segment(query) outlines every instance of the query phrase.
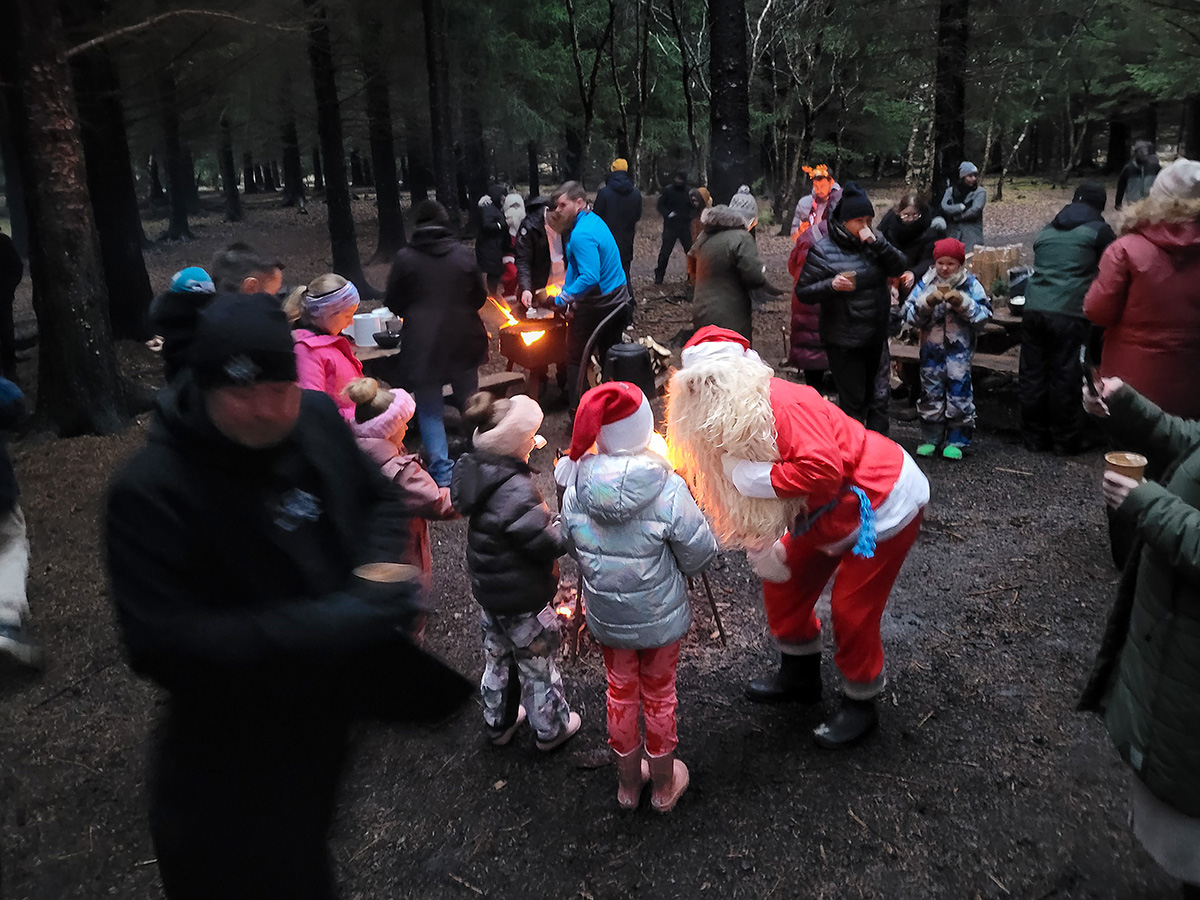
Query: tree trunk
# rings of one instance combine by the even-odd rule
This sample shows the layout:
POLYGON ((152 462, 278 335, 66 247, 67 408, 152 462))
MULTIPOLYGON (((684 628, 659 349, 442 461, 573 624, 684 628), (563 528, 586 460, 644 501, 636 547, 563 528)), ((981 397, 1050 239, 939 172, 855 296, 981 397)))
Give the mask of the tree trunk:
POLYGON ((933 195, 938 198, 957 175, 957 167, 965 158, 965 75, 968 57, 969 26, 968 13, 969 0, 940 0, 939 9, 934 87, 934 144, 935 152, 932 177, 933 195))
POLYGON ((361 157, 357 149, 355 148, 350 150, 349 159, 350 182, 353 187, 363 187, 366 183, 361 157))
POLYGON ((540 172, 538 154, 538 146, 536 140, 530 140, 527 145, 528 177, 529 186, 528 191, 531 198, 539 195, 540 191, 540 172))
POLYGON ((710 165, 709 189, 716 203, 724 203, 735 194, 740 184, 752 181, 747 47, 746 34, 745 0, 709 0, 710 82, 710 165))
POLYGON ((324 165, 325 197, 328 213, 328 226, 331 243, 333 270, 354 283, 364 298, 374 297, 376 293, 365 279, 359 256, 350 195, 347 183, 341 119, 327 13, 323 0, 303 0, 308 14, 308 46, 317 110, 317 125, 324 165))
POLYGON ((1187 99, 1185 106, 1185 122, 1184 135, 1182 140, 1183 156, 1188 159, 1195 160, 1200 159, 1200 94, 1195 94, 1187 99))
POLYGON ((285 79, 281 100, 283 113, 280 128, 283 162, 282 170, 284 189, 284 194, 281 205, 286 208, 297 206, 301 212, 306 212, 306 206, 301 157, 294 111, 291 98, 290 82, 285 79))
MULTIPOLYGON (((101 45, 72 57, 70 65, 79 113, 80 135, 84 152, 89 193, 99 239, 109 304, 109 320, 114 338, 144 340, 152 336, 146 316, 153 294, 143 255, 144 234, 139 214, 137 189, 128 145, 120 84, 106 46, 101 45)), ((65 27, 72 33, 101 22, 108 3, 89 0, 85 3, 62 3, 65 27)))
POLYGON ((199 195, 199 184, 195 169, 194 157, 189 146, 183 144, 183 170, 186 177, 185 186, 188 214, 192 216, 199 215, 201 211, 199 195))
POLYGON ((1152 143, 1157 144, 1158 136, 1158 104, 1155 100, 1146 104, 1143 119, 1143 124, 1144 138, 1152 143))
POLYGON ((152 153, 148 158, 147 165, 149 183, 148 188, 147 201, 152 204, 160 204, 166 200, 166 192, 160 179, 158 159, 156 154, 152 153))
POLYGON ((0 83, 0 163, 3 167, 5 179, 5 195, 12 239, 21 257, 27 257, 29 252, 29 234, 24 185, 17 148, 14 137, 16 126, 14 119, 18 105, 15 82, 0 83))
POLYGON ((107 314, 107 298, 100 244, 91 207, 76 108, 68 69, 63 60, 63 30, 56 4, 37 0, 15 0, 0 6, 0 27, 15 38, 18 59, 6 53, 4 81, 16 70, 19 75, 20 109, 14 119, 22 170, 27 173, 34 311, 39 331, 37 410, 61 436, 117 433, 125 426, 125 408, 107 314))
POLYGON ((583 135, 570 119, 566 126, 564 135, 565 145, 561 157, 561 164, 564 181, 569 180, 578 181, 582 180, 582 158, 584 147, 583 135))
POLYGON ((192 179, 186 167, 186 162, 180 137, 179 118, 177 106, 175 76, 171 65, 161 69, 157 79, 158 83, 161 121, 163 131, 169 213, 168 231, 162 237, 167 240, 186 240, 192 237, 188 222, 188 206, 192 188, 187 183, 192 179))
POLYGON ((219 164, 225 202, 225 222, 241 222, 244 216, 241 198, 238 191, 236 170, 233 155, 231 126, 227 115, 223 113, 220 119, 220 135, 219 164))
POLYGON ((473 220, 478 216, 478 208, 474 203, 485 194, 491 182, 486 159, 482 121, 478 108, 474 103, 468 102, 462 110, 462 124, 464 136, 464 159, 467 191, 471 206, 473 220))
POLYGON ((1114 118, 1109 120, 1109 129, 1106 156, 1105 173, 1110 174, 1117 174, 1129 159, 1131 143, 1131 135, 1129 126, 1124 122, 1114 118))
POLYGON ((365 84, 365 99, 372 164, 375 185, 378 225, 377 246, 369 264, 389 262, 406 243, 397 168, 389 85, 387 77, 385 48, 382 39, 384 35, 382 21, 372 17, 363 21, 363 61, 365 84))
POLYGON ((243 192, 247 195, 258 193, 258 187, 255 181, 255 170, 253 162, 253 157, 251 151, 245 151, 243 155, 243 192))
POLYGON ((274 175, 272 164, 269 162, 258 168, 261 173, 262 181, 262 188, 264 192, 271 193, 277 192, 277 186, 274 175))
POLYGON ((685 102, 686 126, 691 152, 691 163, 690 168, 696 171, 699 178, 700 150, 695 125, 694 102, 691 85, 691 75, 692 67, 676 5, 676 0, 670 0, 669 10, 677 41, 680 50, 681 84, 685 102))
POLYGON ((318 147, 314 147, 312 151, 312 160, 314 176, 314 192, 324 191, 324 181, 322 161, 320 151, 318 147))
POLYGON ((422 0, 429 91, 431 136, 436 197, 450 215, 452 223, 457 224, 459 211, 455 173, 449 90, 450 86, 449 64, 446 50, 444 10, 441 0, 422 0))
POLYGON ((413 205, 428 198, 428 193, 434 186, 434 176, 424 129, 417 128, 414 119, 405 122, 406 130, 405 144, 407 151, 408 163, 406 184, 410 192, 410 197, 413 205))

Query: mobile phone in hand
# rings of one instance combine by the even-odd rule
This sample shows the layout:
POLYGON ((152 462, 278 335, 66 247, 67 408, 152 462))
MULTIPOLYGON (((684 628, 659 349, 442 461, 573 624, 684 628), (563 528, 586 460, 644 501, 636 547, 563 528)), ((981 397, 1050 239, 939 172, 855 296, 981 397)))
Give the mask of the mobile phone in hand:
POLYGON ((1097 398, 1101 397, 1099 385, 1099 376, 1096 368, 1090 361, 1087 344, 1080 346, 1079 359, 1084 375, 1088 382, 1089 387, 1092 392, 1097 398))

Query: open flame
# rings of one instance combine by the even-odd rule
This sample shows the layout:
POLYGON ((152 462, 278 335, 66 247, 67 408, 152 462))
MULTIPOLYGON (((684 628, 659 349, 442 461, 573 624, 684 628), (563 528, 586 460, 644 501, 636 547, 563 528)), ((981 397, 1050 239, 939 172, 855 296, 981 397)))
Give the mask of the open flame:
POLYGON ((555 297, 561 294, 562 290, 562 286, 557 284, 548 284, 545 288, 546 296, 549 298, 555 297))
POLYGON ((571 607, 565 603, 561 603, 555 610, 558 615, 569 620, 573 615, 573 611, 571 607))
POLYGON ((524 332, 520 335, 522 340, 526 346, 530 346, 536 341, 540 339, 545 335, 546 331, 536 331, 532 332, 524 332))
POLYGON ((504 316, 506 321, 502 327, 506 327, 519 324, 519 320, 514 317, 508 306, 500 302, 492 297, 488 297, 490 301, 500 313, 504 316))

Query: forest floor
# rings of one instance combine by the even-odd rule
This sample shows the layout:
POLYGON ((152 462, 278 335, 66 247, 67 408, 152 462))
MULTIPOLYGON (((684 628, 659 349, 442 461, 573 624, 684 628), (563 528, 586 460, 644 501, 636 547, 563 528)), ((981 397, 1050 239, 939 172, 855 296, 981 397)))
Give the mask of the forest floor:
MULTIPOLYGON (((1028 453, 1019 442, 1012 383, 992 378, 979 387, 980 434, 964 462, 923 461, 934 495, 918 542, 902 572, 883 622, 889 679, 878 734, 854 751, 830 755, 809 738, 821 708, 753 706, 742 698, 744 682, 775 663, 756 580, 741 553, 723 553, 709 573, 730 643, 718 642, 706 600, 698 594, 678 673, 680 753, 692 770, 692 786, 670 816, 617 810, 614 769, 581 767, 605 741, 603 663, 587 637, 577 658, 565 652, 561 663, 570 701, 585 719, 581 734, 556 755, 538 754, 527 731, 505 750, 487 745, 474 704, 439 730, 361 727, 331 841, 344 898, 662 897, 963 898, 1170 898, 1177 890, 1140 849, 1127 827, 1128 776, 1097 719, 1073 712, 1116 587, 1098 489, 1099 453, 1068 459, 1028 453)), ((121 654, 99 551, 101 498, 111 470, 143 442, 147 416, 121 436, 53 441, 31 435, 12 447, 32 542, 30 596, 36 633, 53 658, 43 677, 0 680, 0 896, 8 900, 162 896, 145 818, 146 737, 162 697, 153 686, 132 676, 121 654)), ((156 290, 184 263, 203 263, 225 242, 239 236, 271 248, 288 262, 287 282, 323 271, 329 250, 319 203, 306 218, 252 200, 248 225, 234 229, 212 214, 195 222, 197 241, 163 247, 148 256, 156 290)), ((478 624, 464 563, 465 523, 433 523, 437 614, 429 626, 428 646, 474 677, 480 670, 478 624)), ((662 290, 648 284, 658 243, 650 200, 633 274, 640 303, 635 331, 665 341, 689 321, 678 250, 662 290)), ((1026 242, 1070 196, 1031 185, 988 208, 989 243, 1026 242)), ((779 361, 787 298, 757 309, 759 344, 769 362, 779 361)), ((569 443, 562 406, 551 396, 544 431, 550 446, 533 457, 548 494, 552 449, 569 443)), ((159 361, 138 345, 121 346, 122 363, 135 378, 152 379, 159 361)), ((787 239, 764 236, 758 241, 774 281, 784 285, 787 239)), ((918 436, 913 422, 893 422, 892 436, 911 450, 918 436)), ((22 377, 32 382, 36 352, 22 361, 22 377)), ((829 709, 836 673, 826 660, 829 709)), ((369 276, 381 286, 386 272, 379 266, 369 276)))

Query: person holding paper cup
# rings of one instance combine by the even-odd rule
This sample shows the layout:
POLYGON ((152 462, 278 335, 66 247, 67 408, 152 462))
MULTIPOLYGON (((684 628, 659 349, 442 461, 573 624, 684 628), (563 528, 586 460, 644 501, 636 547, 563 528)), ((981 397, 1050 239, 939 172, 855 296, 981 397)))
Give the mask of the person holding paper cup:
POLYGON ((888 425, 886 404, 875 403, 875 382, 887 344, 891 295, 888 279, 900 277, 908 265, 905 257, 887 239, 871 230, 875 210, 867 196, 852 182, 847 183, 831 218, 828 234, 817 241, 809 251, 795 288, 795 297, 800 303, 820 305, 820 335, 839 394, 839 404, 846 413, 873 430, 886 433, 888 425))
POLYGON ((1102 378, 1095 391, 1085 382, 1083 403, 1089 413, 1102 419, 1117 446, 1128 449, 1122 459, 1111 460, 1101 482, 1105 504, 1135 531, 1135 543, 1128 559, 1094 670, 1079 708, 1101 714, 1117 750, 1133 771, 1131 798, 1133 832, 1145 849, 1169 874, 1184 881, 1183 897, 1200 897, 1200 722, 1194 712, 1200 705, 1200 597, 1200 423, 1167 414, 1118 378, 1102 378), (1131 465, 1135 454, 1167 473, 1162 484, 1114 471, 1115 464, 1131 465))

